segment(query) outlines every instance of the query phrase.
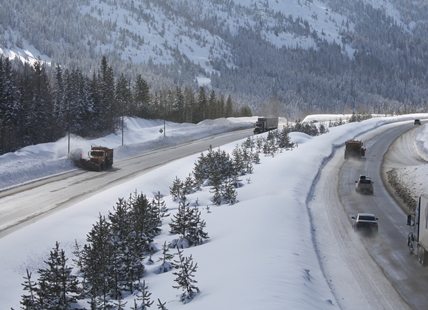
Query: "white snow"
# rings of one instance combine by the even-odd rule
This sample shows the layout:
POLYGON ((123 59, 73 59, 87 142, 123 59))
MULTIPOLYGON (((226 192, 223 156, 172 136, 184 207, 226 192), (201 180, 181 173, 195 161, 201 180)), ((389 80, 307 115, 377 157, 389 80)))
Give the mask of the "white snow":
MULTIPOLYGON (((400 116, 375 118, 358 123, 351 123, 329 129, 329 133, 315 137, 310 137, 301 133, 291 133, 290 138, 299 146, 292 151, 284 151, 272 157, 260 156, 261 163, 255 166, 252 174, 242 177, 244 186, 237 190, 239 202, 233 205, 214 206, 210 201, 209 187, 187 197, 193 206, 198 200, 210 239, 202 245, 185 249, 184 256, 192 256, 198 267, 195 276, 200 292, 190 303, 183 305, 179 300, 180 291, 173 288, 175 276, 170 272, 158 275, 153 272, 158 266, 159 252, 153 255, 154 265, 146 265, 145 281, 154 303, 151 308, 156 308, 158 298, 170 309, 340 309, 335 299, 344 297, 334 295, 322 272, 316 252, 307 207, 307 199, 319 170, 335 149, 343 146, 345 141, 386 124, 404 121, 411 121, 415 118, 428 118, 428 113, 400 116), (205 209, 210 205, 210 213, 205 209)), ((158 190, 164 195, 167 206, 173 214, 178 206, 169 196, 169 188, 176 176, 184 180, 193 169, 194 162, 201 154, 196 154, 171 163, 92 197, 29 225, 0 239, 0 280, 1 309, 20 308, 19 303, 24 292, 21 285, 26 268, 32 272, 35 281, 37 269, 46 267, 44 263, 57 240, 67 254, 71 266, 73 257, 71 252, 75 239, 81 244, 86 244, 86 236, 100 214, 107 215, 120 197, 127 197, 136 190, 147 195, 150 200, 158 190)), ((228 129, 249 127, 254 122, 254 118, 209 120, 196 125, 166 123, 166 137, 158 131, 164 128, 163 121, 152 121, 126 118, 125 145, 121 146, 121 133, 90 141, 75 137, 71 138, 71 149, 86 152, 91 144, 102 145, 115 148, 116 162, 122 158, 136 155, 160 146, 167 146, 218 133, 228 129)), ((63 173, 74 168, 67 160, 68 138, 64 138, 57 142, 27 147, 16 152, 0 156, 0 190, 54 174, 63 173)), ((428 152, 428 128, 423 124, 414 139, 421 152, 428 152)), ((170 217, 164 220, 163 233, 154 239, 159 250, 165 242, 178 237, 168 234, 170 217)), ((335 115, 318 115, 310 117, 320 122, 330 120, 335 115)), ((222 146, 222 150, 229 152, 244 140, 222 146)), ((127 296, 127 309, 131 308, 134 296, 127 296)), ((337 270, 348 267, 338 261, 337 270)), ((88 307, 87 303, 82 301, 81 306, 88 307)), ((352 298, 351 291, 347 299, 352 298)))

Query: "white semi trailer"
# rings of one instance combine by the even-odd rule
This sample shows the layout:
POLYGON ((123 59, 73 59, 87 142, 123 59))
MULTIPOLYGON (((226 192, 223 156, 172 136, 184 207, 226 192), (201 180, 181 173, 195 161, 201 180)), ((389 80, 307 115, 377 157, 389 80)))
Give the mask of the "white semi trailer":
POLYGON ((416 207, 415 214, 409 214, 407 219, 407 223, 410 227, 410 231, 407 242, 410 252, 416 254, 420 263, 424 266, 428 261, 428 200, 428 196, 425 195, 421 195, 418 200, 417 206, 416 207))

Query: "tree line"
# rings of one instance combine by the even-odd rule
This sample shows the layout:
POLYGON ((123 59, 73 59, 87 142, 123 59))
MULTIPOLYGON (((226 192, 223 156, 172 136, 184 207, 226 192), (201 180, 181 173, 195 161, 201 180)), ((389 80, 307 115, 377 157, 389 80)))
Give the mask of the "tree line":
POLYGON ((80 69, 63 69, 60 65, 50 68, 39 60, 32 65, 18 61, 12 61, 7 57, 0 56, 0 155, 26 146, 55 141, 69 132, 84 137, 95 137, 114 132, 122 125, 121 120, 123 116, 137 117, 151 119, 164 119, 168 121, 197 123, 205 119, 225 117, 252 116, 251 109, 247 106, 238 107, 230 96, 219 95, 201 86, 197 91, 185 86, 183 90, 178 86, 172 89, 165 89, 153 92, 140 73, 132 82, 122 74, 116 79, 112 67, 108 65, 106 57, 102 58, 99 70, 90 76, 85 75, 80 69))

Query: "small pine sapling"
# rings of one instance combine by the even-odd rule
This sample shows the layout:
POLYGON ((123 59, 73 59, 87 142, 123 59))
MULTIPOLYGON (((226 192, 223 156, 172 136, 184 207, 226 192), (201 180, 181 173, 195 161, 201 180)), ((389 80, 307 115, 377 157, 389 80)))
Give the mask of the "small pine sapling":
POLYGON ((176 175, 176 178, 174 179, 172 187, 170 187, 170 193, 173 199, 173 201, 177 201, 182 193, 183 193, 183 187, 184 187, 182 182, 176 175))
POLYGON ((144 279, 143 283, 139 282, 137 295, 137 299, 134 299, 134 307, 131 307, 132 310, 146 310, 155 302, 150 300, 151 293, 147 290, 148 288, 145 283, 144 279))
POLYGON ((163 310, 168 310, 165 305, 166 303, 167 302, 162 303, 160 299, 158 297, 158 301, 157 305, 158 309, 163 310))
POLYGON ((173 266, 172 266, 171 262, 174 257, 174 255, 169 253, 169 248, 166 243, 166 240, 162 248, 162 257, 161 257, 157 260, 162 262, 162 264, 156 269, 155 273, 158 274, 164 273, 169 271, 172 270, 173 266))
POLYGON ((178 284, 172 287, 183 291, 180 297, 180 301, 184 303, 184 304, 189 302, 193 299, 196 294, 200 292, 199 288, 195 286, 196 280, 193 279, 197 268, 197 263, 194 265, 192 255, 189 257, 183 257, 183 251, 177 248, 178 254, 178 261, 175 261, 175 265, 178 271, 172 273, 178 277, 174 280, 178 284))

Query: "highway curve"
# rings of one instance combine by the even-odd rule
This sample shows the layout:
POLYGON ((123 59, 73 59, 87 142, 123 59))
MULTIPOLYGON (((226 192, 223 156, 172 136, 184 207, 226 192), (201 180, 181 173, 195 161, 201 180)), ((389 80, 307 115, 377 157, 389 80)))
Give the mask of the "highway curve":
POLYGON ((358 138, 365 142, 367 149, 366 158, 359 160, 343 160, 343 148, 337 149, 333 157, 325 166, 320 175, 308 204, 315 231, 314 238, 324 273, 342 309, 426 309, 428 302, 426 291, 428 284, 428 268, 423 268, 409 252, 406 244, 408 229, 406 225, 406 214, 389 194, 382 181, 382 167, 383 157, 390 147, 388 154, 397 154, 389 158, 389 165, 419 165, 421 161, 412 150, 411 131, 415 128, 411 122, 403 122, 384 126, 358 138), (350 217, 359 212, 374 213, 379 219, 379 233, 374 236, 361 235, 352 231, 352 222, 350 217), (374 182, 374 195, 364 195, 355 192, 355 181, 361 175, 370 176, 374 182), (400 141, 398 146, 396 142, 391 146, 394 141, 400 141), (405 148, 404 154, 400 149, 405 148))

